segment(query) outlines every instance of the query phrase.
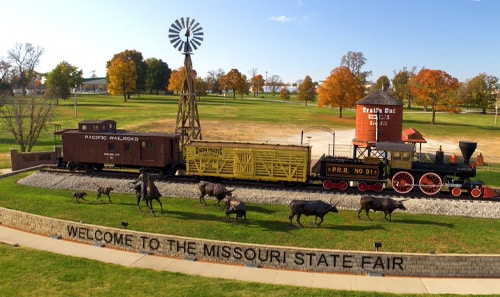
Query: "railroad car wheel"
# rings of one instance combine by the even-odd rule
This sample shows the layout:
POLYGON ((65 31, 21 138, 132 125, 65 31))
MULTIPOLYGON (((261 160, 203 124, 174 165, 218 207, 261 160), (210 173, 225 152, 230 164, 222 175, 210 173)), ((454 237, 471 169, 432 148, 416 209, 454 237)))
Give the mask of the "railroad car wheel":
POLYGON ((422 192, 428 195, 433 195, 438 194, 442 187, 442 180, 440 176, 434 173, 430 172, 426 173, 420 178, 419 183, 420 188, 422 192))
POLYGON ((373 186, 374 191, 377 192, 382 192, 383 190, 383 184, 381 183, 375 183, 373 186))
POLYGON ((414 184, 414 180, 413 176, 409 173, 405 171, 401 171, 397 173, 392 177, 392 186, 394 190, 398 193, 403 194, 410 192, 413 188, 414 184))
POLYGON ((457 187, 452 187, 450 191, 453 196, 455 197, 459 197, 461 194, 462 193, 461 188, 457 187))
POLYGON ((344 181, 340 181, 339 184, 339 188, 342 192, 343 191, 347 190, 349 186, 348 182, 344 181))
POLYGON ((327 190, 331 189, 332 183, 330 180, 325 180, 323 183, 323 188, 327 190))
POLYGON ((68 169, 71 171, 74 171, 76 168, 76 164, 72 162, 71 161, 68 165, 68 169))
POLYGON ((481 189, 477 187, 476 187, 470 190, 470 192, 471 196, 475 198, 479 198, 481 195, 481 189))
POLYGON ((359 182, 358 185, 358 190, 362 192, 365 192, 366 191, 368 187, 367 183, 363 182, 359 182))

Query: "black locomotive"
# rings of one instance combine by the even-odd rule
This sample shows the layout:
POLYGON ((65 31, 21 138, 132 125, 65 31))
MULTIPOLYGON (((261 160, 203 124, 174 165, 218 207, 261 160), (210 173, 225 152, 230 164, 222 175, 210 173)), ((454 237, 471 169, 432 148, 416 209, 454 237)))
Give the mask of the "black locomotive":
POLYGON ((377 143, 373 148, 380 157, 367 157, 362 159, 348 158, 337 158, 329 156, 322 157, 319 161, 319 171, 316 178, 322 180, 324 189, 333 189, 346 190, 349 186, 356 185, 359 191, 369 190, 380 192, 389 184, 397 193, 406 194, 418 187, 425 195, 434 195, 440 192, 444 186, 448 188, 452 195, 456 197, 460 196, 464 190, 470 193, 473 197, 477 198, 484 194, 486 187, 479 181, 474 181, 470 179, 476 176, 476 166, 468 163, 477 146, 475 142, 460 141, 459 145, 463 159, 463 164, 457 164, 456 159, 452 158, 450 163, 444 163, 442 150, 437 152, 434 162, 415 161, 416 156, 413 144, 395 143, 387 142, 377 143))

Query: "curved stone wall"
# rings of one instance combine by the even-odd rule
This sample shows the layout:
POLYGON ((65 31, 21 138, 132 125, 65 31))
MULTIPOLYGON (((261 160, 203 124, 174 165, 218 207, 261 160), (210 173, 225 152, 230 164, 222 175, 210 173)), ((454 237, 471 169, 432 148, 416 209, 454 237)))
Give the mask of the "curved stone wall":
POLYGON ((205 261, 270 268, 306 271, 404 276, 455 277, 500 277, 500 255, 492 255, 418 254, 333 250, 261 245, 183 237, 141 232, 125 229, 112 228, 55 219, 7 209, 0 207, 0 224, 43 235, 51 236, 66 240, 70 240, 131 251, 201 261, 205 261))

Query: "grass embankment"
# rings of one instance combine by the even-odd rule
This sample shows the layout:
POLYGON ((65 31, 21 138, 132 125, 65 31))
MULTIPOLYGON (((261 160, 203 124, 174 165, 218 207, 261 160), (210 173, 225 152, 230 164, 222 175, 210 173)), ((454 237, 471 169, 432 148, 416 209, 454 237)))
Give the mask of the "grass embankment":
MULTIPOLYGON (((346 250, 372 250, 374 241, 383 241, 383 251, 427 253, 432 250, 438 253, 499 253, 500 220, 430 215, 395 212, 392 222, 384 221, 382 212, 372 214, 373 221, 369 221, 363 216, 361 220, 357 218, 356 212, 343 210, 336 214, 328 214, 321 228, 312 227, 313 217, 302 217, 302 223, 310 228, 302 229, 288 224, 289 209, 285 206, 247 203, 249 224, 228 224, 221 209, 213 206, 214 202, 211 198, 208 207, 201 205, 197 200, 173 198, 162 199, 166 213, 155 218, 144 208, 142 213, 138 213, 135 203, 135 197, 131 194, 112 194, 113 204, 97 202, 94 193, 89 193, 88 200, 82 203, 76 203, 68 190, 39 189, 20 185, 15 182, 18 176, 0 179, 0 186, 4 192, 0 200, 0 206, 46 216, 73 221, 119 228, 122 220, 129 221, 129 229, 156 233, 249 243, 346 250)), ((159 211, 159 206, 155 203, 155 208, 159 211)), ((168 198, 168 192, 163 194, 168 198)))

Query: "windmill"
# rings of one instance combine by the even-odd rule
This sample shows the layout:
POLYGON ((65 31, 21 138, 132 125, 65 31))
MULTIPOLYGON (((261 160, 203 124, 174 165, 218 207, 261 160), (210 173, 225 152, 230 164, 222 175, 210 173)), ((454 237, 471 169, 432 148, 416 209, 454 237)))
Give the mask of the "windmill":
POLYGON ((184 70, 180 94, 175 132, 181 134, 181 148, 184 149, 184 147, 191 139, 202 139, 201 132, 201 127, 198 113, 192 68, 191 53, 199 47, 203 40, 203 30, 199 23, 193 19, 188 17, 182 17, 171 24, 169 31, 169 38, 174 48, 175 48, 185 55, 184 64, 184 70))

